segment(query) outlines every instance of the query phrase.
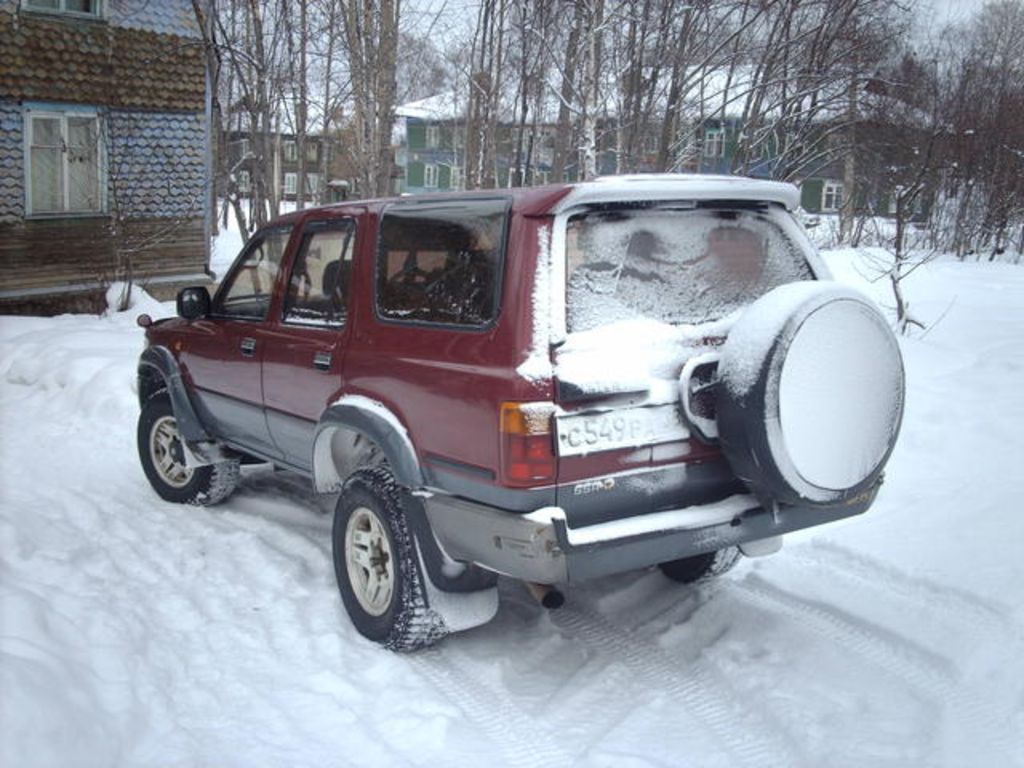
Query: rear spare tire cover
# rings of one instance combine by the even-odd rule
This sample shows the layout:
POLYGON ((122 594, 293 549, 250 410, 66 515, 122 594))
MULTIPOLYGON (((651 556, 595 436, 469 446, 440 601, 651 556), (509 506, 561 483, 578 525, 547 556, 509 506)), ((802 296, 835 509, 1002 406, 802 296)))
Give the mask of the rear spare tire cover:
POLYGON ((721 351, 716 402, 718 427, 722 449, 735 471, 761 499, 791 504, 834 504, 857 496, 876 484, 895 443, 902 418, 905 385, 903 364, 895 337, 884 317, 871 301, 853 289, 829 282, 802 282, 778 287, 751 305, 734 325, 721 351))

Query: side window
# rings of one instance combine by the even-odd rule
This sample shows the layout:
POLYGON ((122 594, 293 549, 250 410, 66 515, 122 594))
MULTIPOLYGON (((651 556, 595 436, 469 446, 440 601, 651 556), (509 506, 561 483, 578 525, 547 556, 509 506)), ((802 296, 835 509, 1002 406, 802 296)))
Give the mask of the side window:
POLYGON ((213 310, 216 315, 261 320, 266 318, 282 257, 287 246, 291 230, 289 226, 272 229, 257 235, 250 241, 242 258, 226 279, 215 299, 213 310))
POLYGON ((351 220, 337 220, 329 222, 314 222, 306 227, 299 253, 296 259, 289 282, 283 320, 290 323, 337 326, 343 325, 347 314, 346 297, 351 279, 355 228, 351 220))
POLYGON ((385 211, 382 219, 376 269, 376 298, 378 316, 387 319, 475 327, 486 325, 497 316, 508 208, 507 200, 465 200, 423 205, 393 205, 385 211))

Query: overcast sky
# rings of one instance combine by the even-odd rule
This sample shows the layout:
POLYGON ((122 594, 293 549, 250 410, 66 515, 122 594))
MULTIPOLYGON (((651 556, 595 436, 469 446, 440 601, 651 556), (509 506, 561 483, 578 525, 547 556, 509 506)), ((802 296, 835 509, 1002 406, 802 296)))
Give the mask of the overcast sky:
POLYGON ((940 24, 965 20, 982 8, 986 0, 930 0, 935 12, 936 19, 940 24))
POLYGON ((947 25, 964 23, 968 21, 980 11, 989 0, 918 0, 918 8, 912 33, 914 40, 923 43, 943 30, 947 25))
MULTIPOLYGON (((479 4, 478 0, 404 0, 403 10, 408 28, 422 34, 429 32, 440 33, 455 29, 472 27, 479 4)), ((917 0, 916 26, 915 33, 926 37, 950 23, 966 21, 984 6, 986 0, 917 0)))

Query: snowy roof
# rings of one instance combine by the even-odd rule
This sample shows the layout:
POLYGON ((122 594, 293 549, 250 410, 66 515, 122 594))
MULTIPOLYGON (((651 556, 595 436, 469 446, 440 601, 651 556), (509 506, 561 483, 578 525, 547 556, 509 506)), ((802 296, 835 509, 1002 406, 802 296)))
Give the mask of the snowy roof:
POLYGON ((571 192, 552 207, 552 212, 557 213, 576 206, 609 202, 664 200, 728 200, 765 201, 779 203, 789 210, 799 207, 800 193, 796 186, 788 183, 720 175, 682 174, 638 174, 606 177, 574 185, 571 192))
MULTIPOLYGON (((687 72, 686 86, 682 99, 685 119, 694 122, 715 118, 735 119, 744 115, 752 88, 764 87, 768 94, 763 108, 770 114, 778 111, 781 81, 758 82, 759 72, 751 65, 692 68, 687 72)), ((395 110, 396 116, 429 121, 456 121, 464 119, 467 111, 465 94, 455 91, 448 91, 400 105, 395 110)), ((847 82, 814 83, 820 88, 815 114, 827 119, 846 109, 847 82)), ((621 106, 616 99, 616 83, 610 75, 604 84, 601 102, 596 106, 599 117, 614 117, 621 106)), ((549 85, 544 92, 539 117, 542 123, 556 121, 560 103, 558 96, 549 85)), ((498 112, 501 122, 512 122, 515 118, 516 107, 507 94, 499 100, 498 112)), ((662 87, 654 97, 660 111, 664 109, 667 95, 662 87)), ((806 83, 807 102, 815 90, 806 83)))
POLYGON ((446 92, 421 99, 398 106, 395 111, 396 116, 427 120, 456 120, 462 118, 465 113, 464 107, 458 94, 454 92, 446 92))

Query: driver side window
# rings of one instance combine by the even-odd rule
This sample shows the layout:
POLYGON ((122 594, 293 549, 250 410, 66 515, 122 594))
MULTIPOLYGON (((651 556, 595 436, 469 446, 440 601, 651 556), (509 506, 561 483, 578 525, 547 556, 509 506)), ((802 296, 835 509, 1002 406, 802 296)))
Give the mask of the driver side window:
POLYGON ((243 257, 226 279, 215 301, 214 313, 223 316, 262 320, 267 316, 281 261, 291 233, 291 226, 272 229, 257 235, 250 242, 243 257))

